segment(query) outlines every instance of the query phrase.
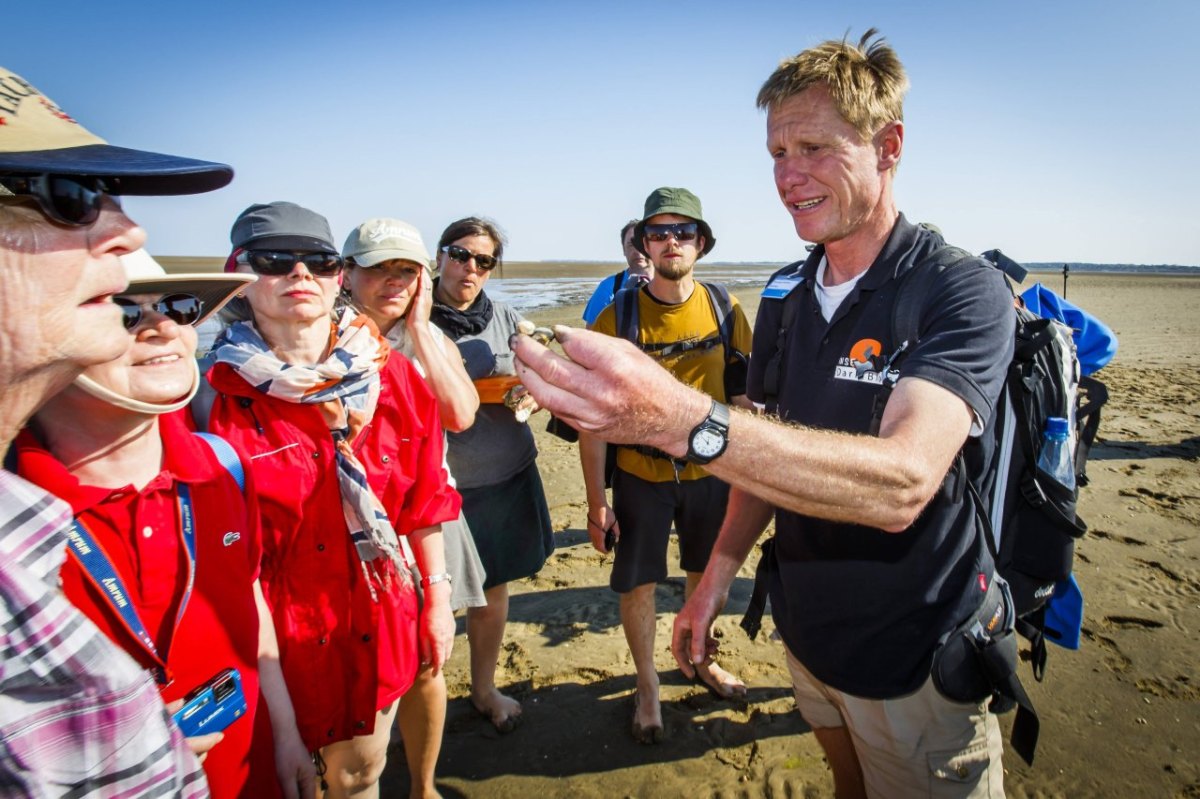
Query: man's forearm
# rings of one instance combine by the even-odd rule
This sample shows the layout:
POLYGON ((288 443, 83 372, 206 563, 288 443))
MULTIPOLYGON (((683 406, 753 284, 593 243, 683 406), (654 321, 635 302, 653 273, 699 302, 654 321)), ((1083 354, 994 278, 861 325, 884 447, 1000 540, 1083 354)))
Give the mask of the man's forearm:
POLYGON ((761 534, 771 520, 774 510, 770 503, 734 486, 730 491, 725 518, 705 571, 703 580, 714 590, 724 595, 761 534))

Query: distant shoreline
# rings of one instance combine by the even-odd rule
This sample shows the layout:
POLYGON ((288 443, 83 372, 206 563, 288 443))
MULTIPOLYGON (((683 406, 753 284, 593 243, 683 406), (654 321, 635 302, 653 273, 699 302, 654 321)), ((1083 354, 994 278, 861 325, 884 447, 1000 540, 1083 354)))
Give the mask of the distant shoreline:
MULTIPOLYGON (((569 261, 513 261, 503 263, 503 278, 534 278, 560 276, 602 278, 622 268, 621 262, 569 261)), ((1069 267, 1070 274, 1104 275, 1147 275, 1200 277, 1200 266, 1163 265, 1099 264, 1065 262, 1069 267)), ((221 272, 225 261, 224 257, 155 256, 169 273, 190 272, 221 272)), ((789 262, 734 262, 715 261, 702 263, 698 268, 699 273, 713 269, 728 270, 778 268, 789 262)), ((1061 274, 1063 263, 1034 262, 1021 264, 1033 274, 1061 274)))

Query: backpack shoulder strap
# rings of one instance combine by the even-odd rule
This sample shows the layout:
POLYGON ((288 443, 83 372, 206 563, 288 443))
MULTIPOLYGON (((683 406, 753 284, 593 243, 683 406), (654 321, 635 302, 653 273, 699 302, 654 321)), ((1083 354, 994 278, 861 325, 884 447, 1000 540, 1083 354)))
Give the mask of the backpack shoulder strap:
POLYGON ((893 317, 893 340, 897 346, 906 345, 907 350, 919 340, 919 324, 926 300, 935 281, 940 273, 946 269, 963 263, 975 257, 961 248, 946 245, 938 248, 923 260, 915 264, 900 277, 901 283, 895 301, 893 317))
POLYGON ((614 300, 616 320, 616 333, 618 337, 624 338, 635 344, 639 343, 639 329, 638 307, 640 287, 632 286, 617 292, 614 300))
POLYGON ((626 272, 624 269, 613 275, 614 284, 613 282, 613 292, 614 296, 622 289, 626 276, 626 272))
POLYGON ((734 319, 732 301, 728 290, 722 283, 710 283, 697 281, 707 292, 716 318, 719 334, 727 356, 733 351, 732 344, 734 319))
POLYGON ((222 467, 233 477, 241 492, 245 494, 245 475, 241 461, 233 447, 223 438, 215 434, 204 432, 195 432, 195 436, 206 443, 213 452, 222 467))

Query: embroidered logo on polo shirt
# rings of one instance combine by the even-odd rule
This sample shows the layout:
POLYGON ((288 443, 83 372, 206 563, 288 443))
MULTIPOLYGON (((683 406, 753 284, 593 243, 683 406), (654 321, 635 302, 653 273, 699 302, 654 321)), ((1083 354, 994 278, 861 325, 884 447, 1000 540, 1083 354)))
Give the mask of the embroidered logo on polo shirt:
POLYGON ((239 532, 231 531, 226 533, 223 538, 223 545, 227 547, 240 540, 241 536, 239 532))
MULTIPOLYGON (((884 383, 884 375, 888 375, 890 362, 882 353, 882 343, 874 339, 861 339, 852 346, 848 355, 841 357, 835 369, 834 378, 877 385, 884 383)), ((898 376, 897 370, 890 370, 892 383, 898 376)))

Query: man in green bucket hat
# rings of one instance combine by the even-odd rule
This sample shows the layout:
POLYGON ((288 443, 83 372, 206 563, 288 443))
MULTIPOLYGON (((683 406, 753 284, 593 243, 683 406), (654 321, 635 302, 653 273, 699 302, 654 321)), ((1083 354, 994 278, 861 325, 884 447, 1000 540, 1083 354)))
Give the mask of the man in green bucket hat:
MULTIPOLYGON (((648 446, 618 448, 611 506, 604 491, 605 444, 584 434, 579 443, 588 500, 588 529, 594 546, 603 553, 616 548, 610 587, 620 594, 621 619, 637 672, 637 689, 633 695, 631 733, 641 743, 656 743, 663 739, 658 676, 654 663, 656 615, 654 589, 657 582, 667 578, 667 544, 673 523, 679 537, 681 567, 687 574, 686 592, 689 596, 703 573, 725 513, 729 487, 697 463, 685 463, 648 446)), ((745 397, 745 362, 751 346, 751 330, 742 309, 723 286, 698 282, 692 277, 696 262, 711 251, 716 241, 695 194, 685 188, 661 187, 650 194, 633 233, 633 245, 650 260, 656 273, 651 283, 622 290, 592 324, 595 330, 630 340, 685 383, 711 395, 716 402, 750 406, 745 397)), ((744 698, 746 686, 710 659, 696 669, 697 678, 720 699, 744 698)))

